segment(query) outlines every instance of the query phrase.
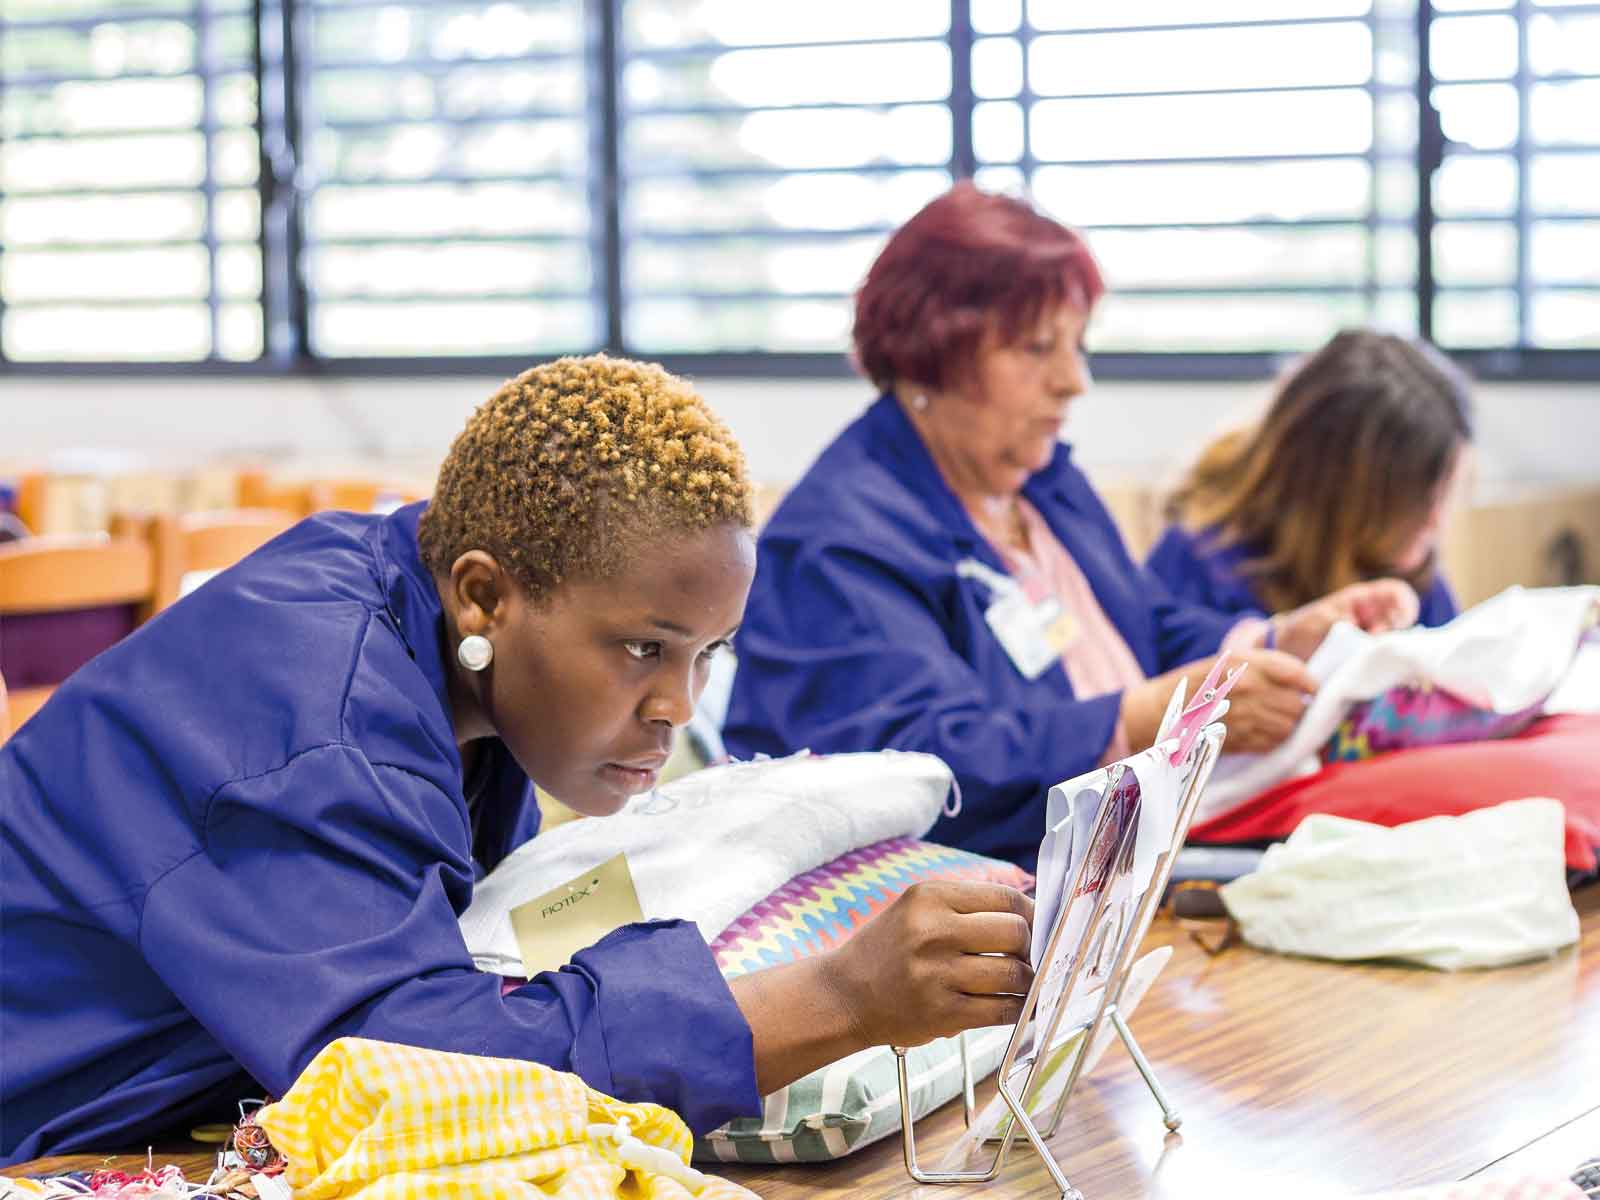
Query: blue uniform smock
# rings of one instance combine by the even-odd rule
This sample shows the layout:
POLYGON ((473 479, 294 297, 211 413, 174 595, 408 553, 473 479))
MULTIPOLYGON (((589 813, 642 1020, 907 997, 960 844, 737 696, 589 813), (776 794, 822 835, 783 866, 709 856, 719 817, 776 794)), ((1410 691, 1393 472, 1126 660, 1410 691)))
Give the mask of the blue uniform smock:
MULTIPOLYGON (((1260 553, 1260 549, 1221 542, 1216 529, 1192 532, 1176 524, 1170 526, 1147 558, 1147 567, 1180 599, 1236 616, 1263 615, 1267 612, 1242 566, 1260 553)), ((1441 573, 1435 572, 1432 584, 1420 594, 1419 624, 1431 627, 1446 624, 1458 614, 1457 602, 1441 573)))
POLYGON ((386 518, 330 513, 303 522, 82 668, 0 751, 0 894, 4 948, 0 964, 0 1164, 57 1152, 131 1145, 173 1125, 231 1114, 239 1097, 282 1093, 321 1047, 343 1034, 541 1063, 574 1072, 603 1093, 671 1106, 698 1132, 759 1109, 750 1030, 694 924, 669 921, 628 926, 502 998, 500 977, 475 971, 457 926, 478 875, 538 831, 533 787, 498 741, 486 743, 466 796, 447 700, 441 601, 416 549, 417 504, 386 518))
MULTIPOLYGON (((1004 575, 1004 563, 972 523, 893 396, 887 394, 839 435, 778 508, 760 537, 755 583, 736 645, 739 660, 724 734, 734 755, 898 749, 930 752, 951 765, 962 791, 961 812, 936 824, 931 838, 1032 866, 1044 831, 1044 795, 1051 785, 1095 768, 1112 739, 1119 718, 1121 694, 1076 697, 1059 661, 1031 682, 1018 671, 984 619, 992 597, 984 582, 958 574, 956 564, 971 558, 1004 575)), ((1215 652, 1235 619, 1178 602, 1130 558, 1111 517, 1063 444, 1022 489, 1083 572, 1102 608, 1149 676, 1215 652)))

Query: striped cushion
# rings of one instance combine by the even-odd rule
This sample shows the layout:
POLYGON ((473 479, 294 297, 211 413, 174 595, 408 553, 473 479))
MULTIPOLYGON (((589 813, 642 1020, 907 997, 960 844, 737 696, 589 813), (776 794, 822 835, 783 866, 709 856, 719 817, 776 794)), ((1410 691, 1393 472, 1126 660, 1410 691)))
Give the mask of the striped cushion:
POLYGON ((845 942, 869 920, 915 883, 934 880, 970 880, 996 882, 1026 890, 1033 883, 1029 874, 1013 864, 911 838, 892 838, 845 854, 830 862, 796 877, 747 911, 710 944, 723 975, 729 978, 804 958, 833 948, 845 942))
MULTIPOLYGON (((910 838, 892 838, 853 852, 796 877, 756 905, 714 940, 711 948, 724 975, 728 978, 808 957, 840 945, 914 883, 931 880, 971 880, 997 882, 1024 889, 1032 887, 1032 876, 1012 864, 910 838)), ((867 1049, 823 1068, 764 1098, 762 1117, 736 1120, 695 1140, 695 1159, 766 1164, 832 1160, 900 1130, 896 1062, 887 1046, 867 1049)), ((911 1050, 908 1057, 913 1120, 956 1098, 962 1086, 958 1039, 942 1038, 911 1050)), ((970 1059, 978 1079, 996 1070, 1009 1038, 1010 1026, 969 1032, 970 1059)))

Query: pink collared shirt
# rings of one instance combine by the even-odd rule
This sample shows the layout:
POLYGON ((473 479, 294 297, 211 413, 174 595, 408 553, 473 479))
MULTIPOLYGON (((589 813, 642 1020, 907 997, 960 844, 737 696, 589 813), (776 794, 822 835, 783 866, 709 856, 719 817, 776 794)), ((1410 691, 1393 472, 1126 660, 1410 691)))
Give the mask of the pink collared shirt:
MULTIPOLYGON (((996 536, 993 527, 976 512, 968 511, 1013 576, 1034 604, 1053 594, 1073 623, 1075 632, 1062 651, 1061 661, 1075 695, 1085 698, 1119 692, 1144 682, 1147 676, 1122 635, 1106 615, 1083 572, 1034 506, 1019 495, 1017 504, 1029 547, 1022 551, 996 536)), ((1242 650, 1262 644, 1268 623, 1247 617, 1235 626, 1224 643, 1223 650, 1242 650)), ((1132 750, 1121 718, 1100 760, 1102 765, 1127 757, 1132 750)))
MULTIPOLYGON (((1062 651, 1061 662, 1076 696, 1085 698, 1118 692, 1145 681, 1145 673, 1127 643, 1105 613, 1081 569, 1034 506, 1019 495, 1017 503, 1029 547, 1023 551, 996 538, 977 513, 972 514, 1009 571, 1034 604, 1053 595, 1072 622, 1074 632, 1062 651)), ((1130 749, 1121 719, 1102 758, 1102 764, 1125 757, 1130 749)))

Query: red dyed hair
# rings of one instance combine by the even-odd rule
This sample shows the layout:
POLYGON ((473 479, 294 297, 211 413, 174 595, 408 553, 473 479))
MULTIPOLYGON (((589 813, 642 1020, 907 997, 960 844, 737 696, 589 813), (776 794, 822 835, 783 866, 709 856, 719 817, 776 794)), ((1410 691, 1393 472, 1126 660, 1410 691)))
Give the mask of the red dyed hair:
POLYGON ((1021 342, 1046 313, 1065 303, 1087 312, 1105 291, 1100 271, 1082 237, 1019 199, 984 192, 965 180, 926 205, 889 238, 856 295, 853 336, 855 363, 881 389, 901 379, 937 390, 969 371, 984 337, 993 336, 1002 346, 1021 342))

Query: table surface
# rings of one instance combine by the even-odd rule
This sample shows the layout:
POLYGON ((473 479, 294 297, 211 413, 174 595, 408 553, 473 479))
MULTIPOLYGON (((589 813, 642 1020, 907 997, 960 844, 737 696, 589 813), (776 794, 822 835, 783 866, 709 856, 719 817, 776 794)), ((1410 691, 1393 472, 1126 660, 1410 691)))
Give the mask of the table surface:
MULTIPOLYGON (((1081 1084, 1051 1145, 1072 1182, 1090 1199, 1346 1195, 1516 1171, 1564 1175, 1600 1150, 1600 885, 1573 894, 1583 924, 1580 944, 1545 961, 1489 971, 1448 973, 1396 966, 1330 964, 1266 954, 1238 945, 1212 958, 1170 919, 1157 920, 1148 944, 1173 944, 1175 955, 1130 1023, 1184 1121, 1180 1132, 1171 1135, 1126 1053, 1114 1043, 1094 1073, 1081 1084)), ((889 1138, 832 1164, 710 1168, 772 1200, 819 1196, 952 1198, 962 1190, 915 1185, 904 1172, 898 1138, 889 1138)), ((986 1195, 1047 1198, 1055 1194, 1043 1165, 1028 1147, 1019 1146, 986 1195)), ((960 1106, 953 1102, 918 1124, 922 1164, 935 1164, 962 1130, 960 1106)), ((190 1144, 156 1148, 157 1166, 171 1160, 204 1177, 215 1151, 190 1144)), ((73 1155, 7 1169, 9 1175, 106 1165, 106 1155, 73 1155)), ((124 1169, 144 1158, 123 1155, 109 1161, 124 1169)))

